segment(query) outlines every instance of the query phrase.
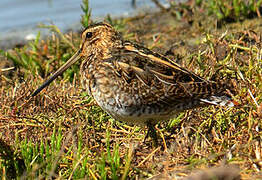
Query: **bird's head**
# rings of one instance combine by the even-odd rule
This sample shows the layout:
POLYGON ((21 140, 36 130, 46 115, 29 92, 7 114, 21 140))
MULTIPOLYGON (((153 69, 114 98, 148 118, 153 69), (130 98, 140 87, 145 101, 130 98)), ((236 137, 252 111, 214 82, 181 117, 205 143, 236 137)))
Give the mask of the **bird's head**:
POLYGON ((82 41, 80 47, 80 55, 84 57, 85 56, 90 56, 90 54, 94 54, 100 58, 102 59, 109 55, 111 50, 117 46, 121 45, 121 37, 119 33, 110 25, 106 23, 96 23, 98 24, 91 25, 83 31, 82 36, 82 41))
POLYGON ((36 95, 43 89, 47 86, 55 79, 70 67, 78 61, 87 61, 92 58, 89 57, 96 56, 97 58, 95 59, 104 59, 110 56, 110 51, 114 48, 120 45, 121 45, 121 37, 119 33, 110 25, 106 23, 99 23, 91 25, 82 32, 81 38, 81 42, 79 50, 62 66, 47 80, 35 91, 33 93, 31 96, 35 96, 36 95))

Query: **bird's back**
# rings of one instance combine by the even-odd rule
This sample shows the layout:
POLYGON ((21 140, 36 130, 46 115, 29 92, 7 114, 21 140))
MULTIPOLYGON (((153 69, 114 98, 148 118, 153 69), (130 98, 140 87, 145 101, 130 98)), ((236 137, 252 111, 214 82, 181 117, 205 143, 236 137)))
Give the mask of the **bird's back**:
POLYGON ((145 123, 149 121, 155 123, 161 120, 168 119, 179 111, 212 104, 219 105, 232 105, 231 100, 225 93, 226 87, 226 83, 208 81, 183 68, 171 60, 142 46, 126 41, 119 47, 111 50, 111 56, 105 59, 98 59, 94 58, 87 69, 82 69, 82 76, 89 76, 84 78, 90 80, 85 83, 90 93, 101 107, 116 119, 137 124, 145 123))

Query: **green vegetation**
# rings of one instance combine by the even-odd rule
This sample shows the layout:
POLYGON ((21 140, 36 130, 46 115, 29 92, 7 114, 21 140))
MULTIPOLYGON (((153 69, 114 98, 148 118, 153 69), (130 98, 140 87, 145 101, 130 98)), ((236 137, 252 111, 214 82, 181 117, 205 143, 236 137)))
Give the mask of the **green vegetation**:
POLYGON ((233 1, 225 0, 201 0, 195 2, 199 5, 202 4, 203 8, 207 8, 209 14, 215 14, 219 20, 225 21, 229 22, 242 20, 246 18, 251 18, 256 16, 260 17, 260 14, 262 6, 262 1, 260 0, 252 0, 248 1, 244 0, 231 0, 233 1))
POLYGON ((83 27, 86 28, 87 28, 90 22, 91 13, 91 9, 89 7, 89 0, 82 0, 83 5, 82 3, 81 8, 84 14, 82 16, 81 22, 83 27))
POLYGON ((14 49, 15 53, 13 53, 5 52, 1 50, 1 53, 9 59, 10 59, 14 62, 15 66, 23 68, 27 70, 28 71, 30 70, 34 75, 37 73, 43 75, 44 71, 44 69, 41 65, 41 62, 38 61, 37 52, 38 47, 37 46, 39 42, 40 34, 39 32, 35 40, 34 41, 29 43, 28 46, 31 50, 31 52, 27 52, 25 48, 16 48, 14 49))
MULTIPOLYGON (((15 69, 0 66, 0 73, 1 77, 0 90, 0 179, 128 179, 142 179, 155 176, 160 173, 166 176, 174 177, 184 176, 197 169, 204 169, 223 164, 234 164, 239 166, 242 179, 256 179, 261 175, 262 137, 261 129, 262 107, 262 88, 261 27, 260 19, 246 19, 248 12, 258 14, 262 1, 231 1, 227 3, 222 1, 195 1, 196 6, 183 5, 184 11, 179 12, 182 20, 175 19, 172 12, 176 11, 177 6, 171 7, 170 11, 152 14, 144 14, 134 17, 123 19, 113 19, 109 16, 105 19, 121 32, 125 38, 142 43, 154 50, 166 55, 192 71, 208 79, 222 78, 226 81, 231 81, 235 89, 234 98, 239 106, 228 109, 213 106, 182 112, 168 122, 162 122, 157 125, 157 130, 161 141, 159 147, 153 147, 150 139, 143 141, 147 131, 144 127, 132 126, 116 121, 105 113, 100 108, 81 86, 77 65, 70 68, 58 79, 36 97, 32 99, 28 97, 46 78, 74 54, 80 43, 80 35, 76 33, 63 34, 56 26, 41 25, 50 29, 50 36, 42 41, 40 33, 35 40, 20 48, 15 48, 8 51, 1 51, 1 63, 5 61, 11 61, 15 69), (216 21, 230 17, 237 22, 226 24, 217 29, 216 21), (209 13, 221 15, 207 17, 209 13), (209 7, 207 11, 203 11, 203 6, 209 7)), ((86 0, 82 3, 83 14, 81 22, 85 28, 90 23, 90 9, 86 0)))

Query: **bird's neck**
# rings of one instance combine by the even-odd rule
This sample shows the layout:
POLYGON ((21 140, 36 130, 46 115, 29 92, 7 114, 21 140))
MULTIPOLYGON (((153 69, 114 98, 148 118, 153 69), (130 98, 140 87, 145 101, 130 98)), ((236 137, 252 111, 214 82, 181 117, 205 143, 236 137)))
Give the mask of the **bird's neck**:
POLYGON ((115 41, 114 43, 110 42, 107 42, 101 43, 94 48, 93 51, 95 54, 95 55, 97 58, 102 60, 107 59, 112 57, 113 52, 118 50, 118 49, 122 47, 122 41, 118 40, 120 41, 115 41))

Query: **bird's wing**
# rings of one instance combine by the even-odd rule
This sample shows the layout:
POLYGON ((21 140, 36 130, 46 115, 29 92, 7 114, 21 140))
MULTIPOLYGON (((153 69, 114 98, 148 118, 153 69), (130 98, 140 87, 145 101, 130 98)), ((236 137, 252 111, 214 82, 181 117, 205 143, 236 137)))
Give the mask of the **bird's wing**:
POLYGON ((137 92, 140 94, 145 94, 146 98, 153 98, 160 97, 167 101, 179 100, 183 101, 187 99, 190 100, 190 98, 204 98, 224 91, 223 86, 220 84, 213 82, 207 81, 182 67, 169 59, 145 48, 129 42, 126 42, 122 48, 116 52, 112 52, 112 57, 106 60, 105 63, 110 63, 114 70, 117 75, 126 81, 129 85, 135 87, 140 86, 139 90, 144 92, 137 92))

